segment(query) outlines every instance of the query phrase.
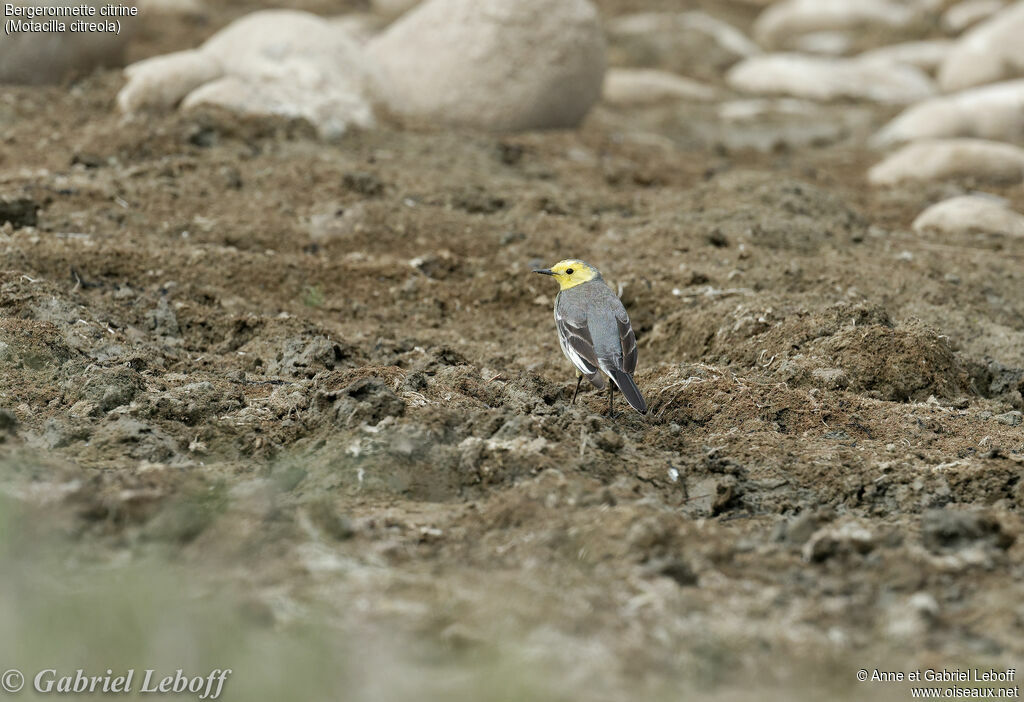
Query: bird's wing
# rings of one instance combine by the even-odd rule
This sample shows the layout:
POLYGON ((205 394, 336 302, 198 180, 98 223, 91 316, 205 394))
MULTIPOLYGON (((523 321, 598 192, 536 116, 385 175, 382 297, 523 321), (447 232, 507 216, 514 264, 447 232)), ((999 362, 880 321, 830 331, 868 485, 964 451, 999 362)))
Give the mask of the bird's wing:
POLYGON ((581 323, 565 318, 556 308, 555 317, 560 344, 564 353, 578 370, 592 380, 598 375, 599 367, 598 361, 591 336, 585 321, 581 323))
POLYGON ((622 370, 629 374, 634 374, 637 365, 638 355, 636 338, 630 322, 624 310, 621 314, 616 316, 621 347, 623 355, 623 363, 622 370))

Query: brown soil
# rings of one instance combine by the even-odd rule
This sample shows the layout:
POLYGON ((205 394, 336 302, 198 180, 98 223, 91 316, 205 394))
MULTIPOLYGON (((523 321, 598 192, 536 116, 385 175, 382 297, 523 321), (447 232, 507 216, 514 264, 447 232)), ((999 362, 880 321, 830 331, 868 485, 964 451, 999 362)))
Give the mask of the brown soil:
MULTIPOLYGON (((713 695, 759 683, 786 690, 847 689, 858 667, 1010 665, 1024 654, 1022 380, 1024 376, 1024 244, 996 238, 942 241, 914 236, 908 224, 921 208, 972 183, 869 189, 863 173, 878 157, 863 146, 863 135, 893 113, 870 105, 829 105, 809 124, 771 118, 749 127, 722 125, 712 107, 677 104, 622 111, 598 106, 580 131, 503 136, 384 127, 325 145, 308 125, 203 112, 124 121, 111 108, 122 78, 110 70, 62 87, 5 88, 0 109, 0 221, 0 388, 0 448, 10 493, 40 512, 83 552, 141 558, 153 551, 208 574, 238 601, 260 603, 269 627, 289 622, 280 597, 325 609, 340 621, 458 652, 503 650, 512 641, 570 680, 557 699, 616 699, 697 686, 713 695), (551 315, 554 285, 529 269, 567 257, 581 257, 600 267, 631 312, 641 348, 638 381, 652 412, 607 419, 605 395, 588 391, 572 406, 573 373, 559 351, 551 315), (827 136, 806 143, 804 130, 827 136)), ((136 56, 192 45, 249 7, 236 1, 143 38, 136 56)), ((994 190, 1024 208, 1020 189, 994 190)))

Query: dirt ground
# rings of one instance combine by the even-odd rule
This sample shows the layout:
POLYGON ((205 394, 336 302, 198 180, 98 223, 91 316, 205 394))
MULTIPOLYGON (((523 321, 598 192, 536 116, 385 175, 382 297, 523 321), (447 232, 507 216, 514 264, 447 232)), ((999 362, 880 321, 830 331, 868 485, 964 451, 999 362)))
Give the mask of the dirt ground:
MULTIPOLYGON (((31 561, 26 543, 42 543, 60 558, 42 570, 51 581, 145 564, 169 568, 199 600, 213 591, 239 609, 245 631, 282 634, 315 625, 374 660, 381 674, 342 672, 354 699, 679 699, 683 691, 716 699, 907 698, 903 688, 855 682, 858 668, 1014 667, 1024 653, 1023 481, 1024 243, 980 235, 956 240, 916 236, 908 225, 928 203, 978 187, 967 181, 872 190, 864 173, 879 157, 864 139, 896 111, 864 103, 825 105, 813 113, 723 123, 713 103, 596 108, 580 131, 500 135, 383 126, 323 144, 305 124, 206 111, 125 121, 112 109, 121 74, 111 69, 62 86, 0 89, 0 315, 0 449, 15 558, 31 561), (606 396, 592 390, 570 405, 574 376, 558 347, 551 312, 555 284, 529 271, 570 256, 598 266, 626 303, 639 339, 638 381, 652 412, 606 418, 606 396), (485 668, 485 695, 463 682, 485 668)), ((254 5, 235 1, 145 35, 131 48, 135 58, 195 44, 254 5)), ((1024 209, 1021 188, 985 186, 1024 209)), ((605 2, 609 14, 644 5, 605 2)))

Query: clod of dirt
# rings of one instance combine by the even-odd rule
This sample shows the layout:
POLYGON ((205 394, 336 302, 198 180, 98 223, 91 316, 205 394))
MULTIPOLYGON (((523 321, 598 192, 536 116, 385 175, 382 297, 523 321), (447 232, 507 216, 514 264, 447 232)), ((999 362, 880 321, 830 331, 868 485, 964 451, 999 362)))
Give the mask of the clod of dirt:
POLYGON ((5 409, 0 409, 0 443, 2 443, 8 434, 12 436, 16 433, 18 424, 16 416, 9 410, 5 409))
POLYGON ((146 526, 144 533, 150 539, 186 544, 194 540, 224 511, 227 502, 226 491, 221 487, 215 487, 208 490, 182 496, 167 504, 146 526))
POLYGON ((975 545, 980 545, 1006 550, 1014 543, 1016 537, 1005 532, 1000 522, 991 515, 982 511, 957 511, 942 509, 928 510, 922 517, 922 540, 925 546, 933 552, 954 551, 975 545))
POLYGON ((776 539, 784 541, 794 546, 803 546, 820 529, 835 518, 835 514, 830 510, 817 510, 806 512, 784 523, 778 525, 776 531, 776 539))
POLYGON ((72 388, 76 399, 90 404, 90 410, 86 413, 96 416, 131 402, 145 387, 145 381, 139 373, 129 368, 117 368, 115 369, 93 369, 83 385, 78 379, 67 381, 66 386, 72 388))
POLYGON ((472 214, 492 214, 505 208, 507 202, 503 198, 490 194, 478 187, 473 187, 460 192, 453 195, 450 201, 452 207, 459 209, 472 214))
POLYGON ((845 371, 840 368, 817 368, 812 371, 812 380, 821 388, 831 390, 841 390, 849 387, 849 379, 845 371))
POLYGON ((168 303, 166 297, 161 297, 156 307, 148 312, 147 317, 147 321, 149 328, 158 336, 167 339, 176 339, 180 338, 181 332, 175 312, 168 303))
POLYGON ((850 389, 880 399, 896 401, 925 400, 931 395, 943 398, 953 398, 962 394, 967 385, 966 377, 946 339, 935 332, 916 325, 906 329, 892 329, 878 325, 862 329, 851 328, 842 331, 821 345, 818 353, 828 358, 848 375, 850 389))
POLYGON ((681 529, 681 516, 664 514, 662 515, 653 515, 639 519, 631 525, 626 536, 629 553, 635 555, 640 562, 646 562, 662 558, 667 558, 675 554, 682 546, 684 541, 681 529))
POLYGON ((177 445, 172 438, 160 430, 137 420, 126 417, 118 417, 113 421, 106 423, 97 430, 92 442, 94 447, 124 454, 136 459, 165 463, 169 462, 178 455, 177 445))
POLYGON ((439 280, 444 280, 460 271, 460 262, 448 252, 443 251, 438 255, 430 254, 414 258, 410 261, 410 265, 428 278, 439 280))
POLYGON ((337 512, 329 501, 325 499, 314 501, 309 507, 309 516, 315 525, 336 541, 343 541, 352 538, 355 534, 355 528, 351 520, 346 516, 337 512))
POLYGON ((91 437, 94 430, 93 422, 79 418, 70 418, 65 421, 52 418, 44 424, 42 433, 43 443, 50 448, 63 448, 80 441, 86 441, 91 437))
POLYGON ((618 452, 623 446, 623 439, 618 433, 610 429, 607 429, 597 434, 595 441, 596 445, 602 450, 612 453, 618 452))
POLYGON ((53 323, 14 319, 0 319, 0 365, 8 365, 17 368, 26 368, 30 370, 59 367, 72 358, 73 353, 66 343, 63 336, 53 323))
POLYGON ((343 185, 346 189, 367 197, 377 197, 383 194, 385 189, 384 183, 375 175, 371 173, 359 172, 345 173, 342 180, 343 185))
POLYGON ((330 407, 335 422, 342 426, 357 426, 362 423, 375 426, 386 417, 402 416, 405 412, 405 403, 390 388, 377 378, 365 377, 354 382, 341 390, 331 391, 320 391, 316 396, 317 405, 322 408, 330 407))
POLYGON ((149 398, 149 415, 180 422, 189 425, 195 425, 204 418, 234 411, 244 406, 244 398, 240 392, 233 389, 227 390, 215 387, 212 383, 204 381, 183 386, 149 398))
POLYGON ((658 559, 645 564, 645 570, 670 578, 682 587, 689 587, 698 585, 699 577, 691 565, 687 561, 677 558, 671 558, 667 559, 658 559))
POLYGON ((825 527, 814 533, 804 547, 803 554, 805 560, 815 563, 820 563, 838 556, 863 555, 873 550, 877 542, 874 533, 866 527, 854 521, 849 521, 834 527, 825 527))
POLYGON ((302 337, 292 337, 285 341, 275 360, 268 364, 267 374, 274 375, 311 378, 323 370, 333 370, 341 366, 344 360, 350 357, 351 351, 340 344, 324 336, 318 336, 311 339, 302 337))
POLYGON ((37 222, 37 215, 40 205, 33 199, 21 197, 15 198, 6 198, 0 197, 0 225, 8 222, 16 228, 36 226, 37 222))
POLYGON ((994 416, 994 419, 999 422, 1011 426, 1019 426, 1024 420, 1024 415, 1019 411, 1014 410, 1006 413, 994 416))
POLYGON ((684 512, 693 517, 712 517, 722 514, 735 505, 741 493, 738 479, 733 475, 712 476, 687 482, 687 492, 689 499, 684 508, 684 512))

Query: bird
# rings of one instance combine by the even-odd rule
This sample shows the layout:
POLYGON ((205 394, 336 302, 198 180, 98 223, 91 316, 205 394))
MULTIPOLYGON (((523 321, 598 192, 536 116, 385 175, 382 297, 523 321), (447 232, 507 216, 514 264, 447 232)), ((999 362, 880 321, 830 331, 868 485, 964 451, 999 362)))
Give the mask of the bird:
POLYGON ((561 349, 576 369, 577 382, 572 401, 574 405, 584 376, 599 390, 609 388, 609 417, 615 418, 613 399, 615 389, 619 390, 630 406, 641 414, 647 414, 647 404, 633 379, 637 363, 637 341, 627 313, 620 299, 605 282, 596 267, 578 259, 565 259, 546 269, 536 268, 532 272, 553 277, 561 287, 555 299, 554 314, 561 349))

